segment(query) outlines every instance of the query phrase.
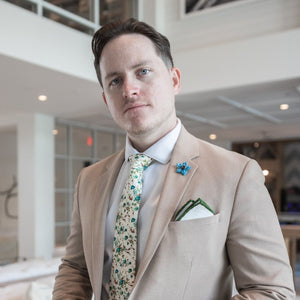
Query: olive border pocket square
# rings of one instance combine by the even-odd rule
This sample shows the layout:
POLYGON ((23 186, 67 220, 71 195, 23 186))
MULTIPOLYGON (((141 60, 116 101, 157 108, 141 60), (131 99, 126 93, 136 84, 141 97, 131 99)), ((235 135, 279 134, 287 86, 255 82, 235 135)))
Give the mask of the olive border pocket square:
POLYGON ((205 201, 204 201, 200 198, 196 199, 198 200, 189 200, 177 213, 175 217, 175 221, 180 221, 189 220, 207 217, 212 216, 214 215, 214 211, 207 205, 205 201))

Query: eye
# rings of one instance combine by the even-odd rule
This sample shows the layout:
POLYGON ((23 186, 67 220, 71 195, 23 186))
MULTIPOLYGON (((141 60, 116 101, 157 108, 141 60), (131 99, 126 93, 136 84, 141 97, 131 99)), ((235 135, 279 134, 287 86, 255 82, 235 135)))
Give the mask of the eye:
POLYGON ((111 86, 115 86, 119 84, 121 81, 121 79, 119 77, 114 79, 110 82, 109 86, 110 85, 111 86))
POLYGON ((142 68, 139 72, 140 75, 146 75, 151 71, 149 69, 145 68, 143 70, 142 68))

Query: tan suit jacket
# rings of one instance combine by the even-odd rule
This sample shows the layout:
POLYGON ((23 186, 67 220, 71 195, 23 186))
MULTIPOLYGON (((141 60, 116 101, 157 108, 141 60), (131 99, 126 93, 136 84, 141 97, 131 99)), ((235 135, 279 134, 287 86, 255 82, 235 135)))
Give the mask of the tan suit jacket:
MULTIPOLYGON (((266 299, 294 299, 293 277, 278 220, 271 200, 264 185, 264 177, 256 162, 238 154, 220 148, 195 138, 183 128, 174 149, 165 181, 142 259, 137 274, 134 288, 130 296, 130 300, 184 300, 266 299), (185 221, 174 221, 175 213, 190 199, 194 200, 200 197, 215 211, 215 216, 185 221), (191 169, 186 176, 176 173, 176 163, 186 162, 190 165, 191 169), (232 288, 233 274, 239 294, 232 297, 232 288)), ((56 279, 53 299, 90 299, 93 290, 96 300, 101 299, 102 276, 103 269, 105 224, 109 199, 117 176, 124 159, 124 150, 83 170, 79 177, 75 196, 71 232, 67 244, 67 251, 56 279)))

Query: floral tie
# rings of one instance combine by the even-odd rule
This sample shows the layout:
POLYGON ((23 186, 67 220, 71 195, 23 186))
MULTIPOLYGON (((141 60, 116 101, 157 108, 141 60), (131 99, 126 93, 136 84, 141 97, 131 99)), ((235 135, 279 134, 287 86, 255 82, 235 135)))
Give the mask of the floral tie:
POLYGON ((153 160, 151 158, 143 154, 137 154, 129 157, 131 167, 129 176, 125 184, 121 197, 118 213, 116 219, 113 246, 112 266, 111 269, 109 295, 109 300, 124 300, 128 299, 134 283, 136 272, 136 261, 137 239, 137 221, 142 189, 142 176, 143 172, 153 160))

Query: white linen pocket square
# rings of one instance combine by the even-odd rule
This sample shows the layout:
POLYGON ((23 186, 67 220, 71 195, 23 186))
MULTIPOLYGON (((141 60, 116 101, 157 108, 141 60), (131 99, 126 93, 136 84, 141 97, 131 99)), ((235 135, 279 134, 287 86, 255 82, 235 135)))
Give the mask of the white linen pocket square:
POLYGON ((213 216, 213 213, 205 207, 201 205, 197 205, 187 213, 181 218, 181 221, 190 220, 196 219, 203 218, 211 216, 213 216))
POLYGON ((188 220, 197 219, 212 216, 214 215, 214 211, 209 207, 207 203, 206 203, 200 198, 196 199, 198 200, 189 200, 177 213, 175 217, 175 221, 188 220))

